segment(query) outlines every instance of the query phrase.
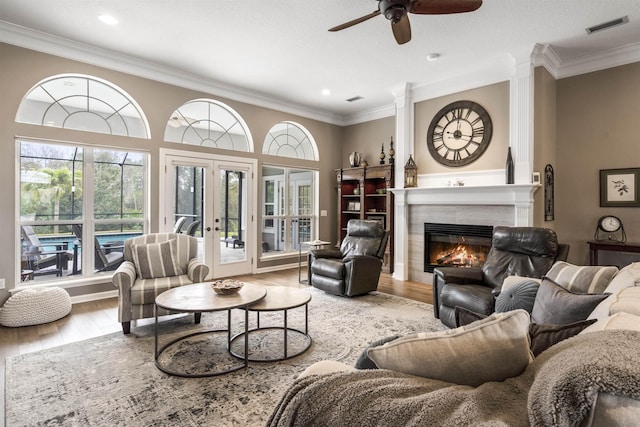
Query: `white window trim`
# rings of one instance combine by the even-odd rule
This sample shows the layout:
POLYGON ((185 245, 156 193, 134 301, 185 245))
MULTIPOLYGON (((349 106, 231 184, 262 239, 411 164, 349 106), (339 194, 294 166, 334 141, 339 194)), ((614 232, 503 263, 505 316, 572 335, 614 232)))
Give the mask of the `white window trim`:
MULTIPOLYGON (((21 244, 20 226, 25 225, 46 225, 50 223, 57 223, 61 221, 21 221, 21 188, 21 157, 20 142, 26 142, 44 144, 78 146, 90 150, 83 153, 83 176, 84 182, 83 213, 92 212, 83 220, 72 220, 63 222, 67 224, 82 224, 88 227, 90 240, 93 250, 94 224, 119 223, 142 223, 143 233, 147 234, 150 227, 151 205, 149 188, 150 180, 150 150, 134 149, 104 145, 100 145, 76 142, 55 140, 44 138, 25 137, 17 136, 15 140, 15 167, 16 175, 15 180, 14 220, 16 260, 15 264, 14 279, 16 284, 12 292, 29 289, 57 286, 65 289, 105 283, 110 283, 114 272, 103 272, 95 274, 76 277, 68 276, 42 282, 31 282, 25 285, 21 280, 21 255, 19 251, 21 244), (97 149, 135 152, 145 155, 143 165, 145 169, 143 177, 144 183, 144 216, 141 220, 137 219, 103 219, 97 220, 93 218, 93 209, 89 210, 87 205, 93 206, 94 189, 93 184, 93 168, 88 166, 93 164, 93 152, 97 149)), ((91 250, 87 255, 87 265, 93 265, 95 251, 91 250)))

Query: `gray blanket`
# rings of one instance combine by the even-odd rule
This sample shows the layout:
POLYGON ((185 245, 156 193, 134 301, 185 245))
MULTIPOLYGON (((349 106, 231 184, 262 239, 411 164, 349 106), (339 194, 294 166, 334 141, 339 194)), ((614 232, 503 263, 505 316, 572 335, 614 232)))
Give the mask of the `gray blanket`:
POLYGON ((464 426, 567 426, 578 425, 589 412, 598 393, 605 392, 640 399, 640 332, 626 331, 606 331, 572 337, 543 352, 520 376, 500 382, 489 382, 477 387, 456 385, 386 370, 365 370, 357 372, 310 376, 297 380, 285 394, 271 416, 267 426, 324 426, 347 425, 370 426, 464 426))

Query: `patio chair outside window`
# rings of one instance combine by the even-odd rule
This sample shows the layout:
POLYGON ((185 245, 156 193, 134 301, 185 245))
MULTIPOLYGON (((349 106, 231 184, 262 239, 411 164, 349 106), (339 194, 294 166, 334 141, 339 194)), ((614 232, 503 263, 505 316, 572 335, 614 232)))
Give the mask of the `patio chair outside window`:
MULTIPOLYGON (((124 241, 116 241, 105 243, 103 246, 99 241, 97 237, 94 237, 95 263, 95 271, 115 271, 124 259, 123 251, 124 245, 124 241)), ((77 249, 82 246, 82 225, 77 224, 72 225, 72 229, 78 241, 74 248, 74 253, 77 254, 77 249)), ((80 271, 77 266, 77 264, 74 260, 74 275, 80 271)))
POLYGON ((68 245, 66 242, 47 244, 42 244, 32 226, 22 226, 23 250, 23 256, 26 268, 33 271, 32 275, 56 274, 56 276, 62 276, 64 268, 65 270, 70 259, 73 259, 73 253, 68 250, 68 245), (53 248, 55 245, 55 249, 45 249, 49 247, 53 248))

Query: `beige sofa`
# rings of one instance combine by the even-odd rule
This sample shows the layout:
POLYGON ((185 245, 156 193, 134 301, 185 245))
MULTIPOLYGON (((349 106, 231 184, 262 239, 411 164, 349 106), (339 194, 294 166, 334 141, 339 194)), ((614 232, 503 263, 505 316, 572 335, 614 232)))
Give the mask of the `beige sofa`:
POLYGON ((581 326, 583 332, 549 347, 534 358, 526 346, 531 343, 529 313, 521 309, 494 315, 465 326, 443 332, 413 335, 368 349, 366 353, 380 369, 361 370, 335 361, 318 362, 302 373, 275 408, 268 425, 376 425, 450 425, 621 426, 640 425, 640 287, 640 262, 624 267, 603 290, 610 296, 603 297, 588 317, 596 322, 588 326, 581 326))

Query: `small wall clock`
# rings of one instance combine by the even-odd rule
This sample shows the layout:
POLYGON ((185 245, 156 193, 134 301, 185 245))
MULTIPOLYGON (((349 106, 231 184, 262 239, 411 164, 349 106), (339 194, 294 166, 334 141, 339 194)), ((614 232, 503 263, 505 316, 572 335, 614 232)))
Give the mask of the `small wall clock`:
POLYGON ((432 120, 427 133, 427 146, 430 153, 435 160, 444 165, 454 167, 458 167, 470 164, 479 158, 486 150, 491 140, 493 131, 491 118, 485 109, 480 105, 472 101, 456 101, 445 106, 437 113, 432 120))
POLYGON ((626 235, 623 224, 619 218, 615 216, 611 215, 607 215, 602 217, 598 221, 595 234, 595 240, 600 241, 607 240, 619 242, 626 242, 626 235), (605 237, 601 237, 601 232, 606 233, 605 237), (617 237, 618 232, 620 237, 618 239, 617 237))

